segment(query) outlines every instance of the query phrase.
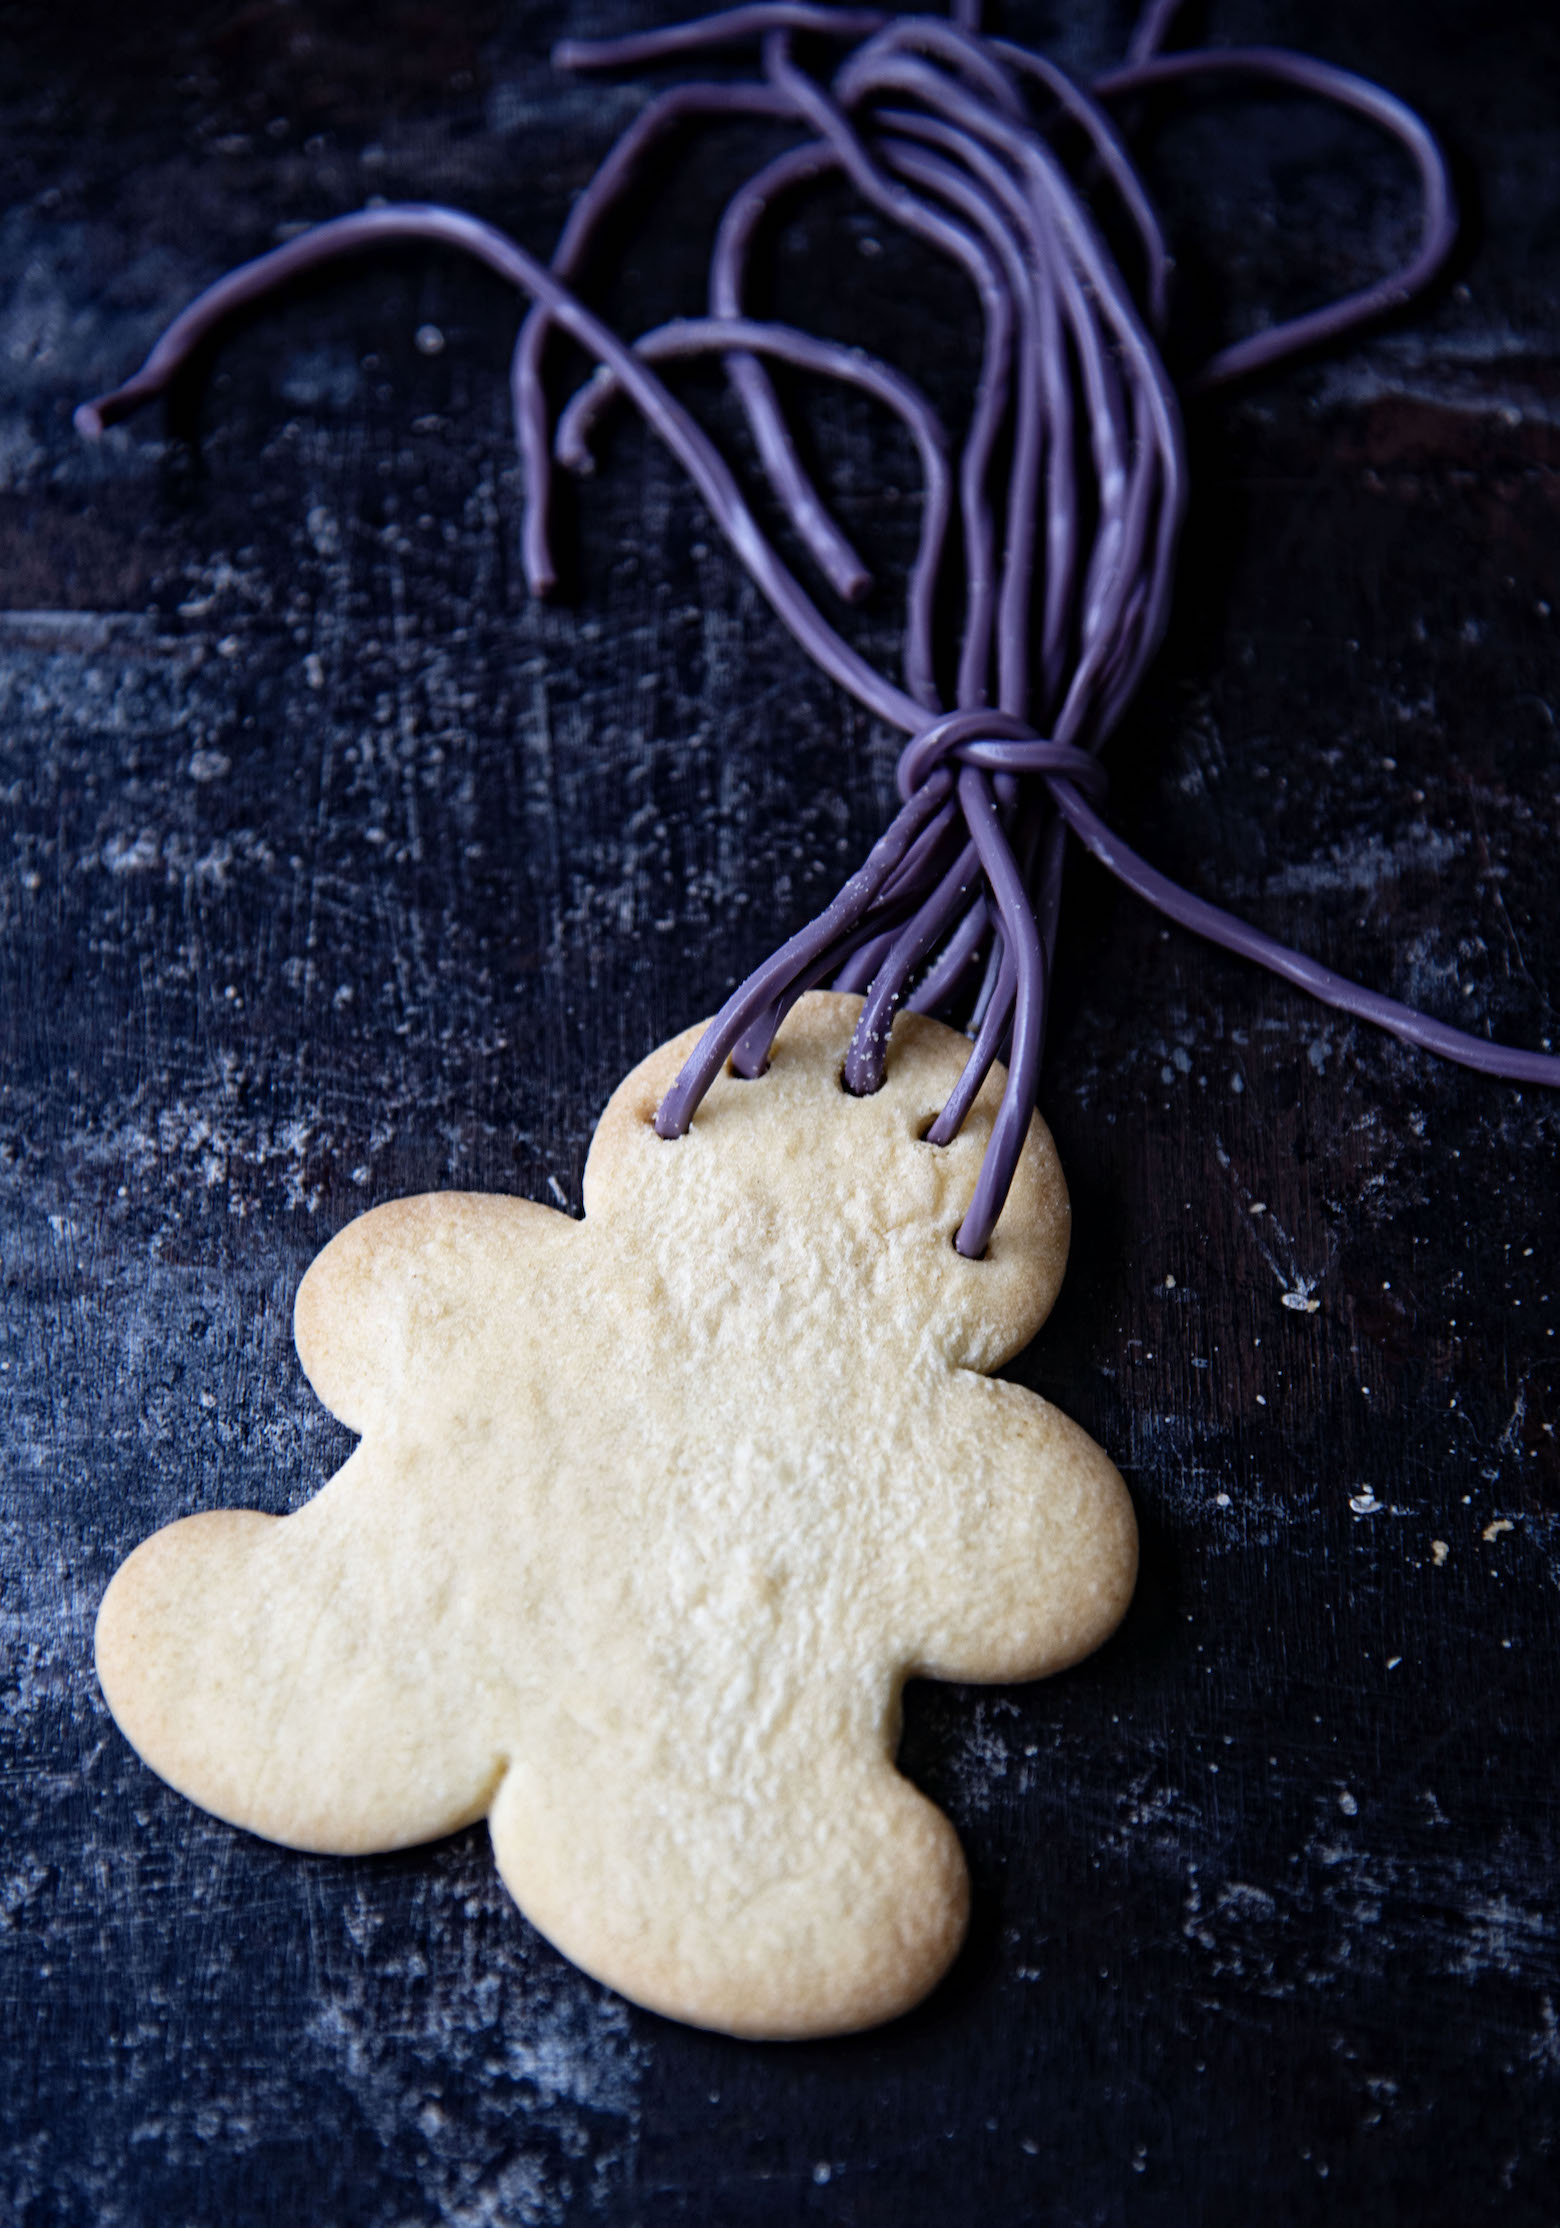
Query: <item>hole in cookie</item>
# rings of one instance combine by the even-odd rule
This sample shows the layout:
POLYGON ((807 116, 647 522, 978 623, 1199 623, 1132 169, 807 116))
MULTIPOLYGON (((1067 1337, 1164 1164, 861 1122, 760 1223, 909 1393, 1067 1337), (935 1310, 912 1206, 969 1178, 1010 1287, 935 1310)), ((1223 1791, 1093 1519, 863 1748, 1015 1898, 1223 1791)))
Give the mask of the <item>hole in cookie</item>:
POLYGON ((844 1094, 855 1099, 863 1099, 872 1097, 881 1089, 886 1081, 886 1076, 870 1089, 856 1089, 849 1080, 846 1068, 842 1068, 839 1072, 839 1087, 844 1094))
POLYGON ((940 1118, 940 1113, 933 1113, 927 1117, 917 1132, 918 1141, 931 1144, 937 1149, 944 1149, 943 1144, 931 1136, 940 1118))

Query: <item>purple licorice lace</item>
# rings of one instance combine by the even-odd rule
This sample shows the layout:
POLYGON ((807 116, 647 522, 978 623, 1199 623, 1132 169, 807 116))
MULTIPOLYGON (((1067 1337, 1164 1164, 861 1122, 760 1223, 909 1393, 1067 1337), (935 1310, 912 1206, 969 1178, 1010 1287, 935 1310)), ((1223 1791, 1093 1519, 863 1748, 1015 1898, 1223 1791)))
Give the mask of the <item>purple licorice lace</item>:
POLYGON ((1404 302, 1440 269, 1456 233, 1443 157, 1420 120, 1387 93, 1343 71, 1271 47, 1160 54, 1178 0, 1149 0, 1122 67, 1084 89, 1039 55, 980 33, 978 0, 955 0, 952 20, 761 0, 717 16, 617 40, 558 48, 561 67, 602 71, 755 48, 761 75, 680 84, 650 99, 578 198, 548 269, 493 227, 448 208, 393 206, 335 219, 228 275, 180 315, 130 382, 76 413, 90 436, 162 391, 214 325, 307 269, 387 242, 426 239, 470 251, 532 299, 511 363, 513 405, 527 481, 522 555, 535 593, 555 584, 547 525, 552 461, 586 465, 594 423, 618 396, 631 400, 689 473, 736 553, 807 654, 873 713, 910 736, 897 768, 902 810, 831 904, 750 976, 711 1023, 656 1114, 662 1137, 681 1136, 721 1067, 757 1076, 790 1004, 822 981, 865 993, 842 1080, 858 1094, 880 1086, 892 1020, 899 1007, 961 1015, 974 1043, 960 1082, 927 1133, 934 1145, 956 1135, 994 1062, 1006 1055, 1008 1077, 974 1195, 955 1242, 966 1256, 982 1255, 1006 1197, 1035 1100, 1068 834, 1165 916, 1413 1044, 1510 1080, 1560 1084, 1560 1058, 1491 1045, 1351 983, 1172 884, 1115 837, 1099 814, 1105 779, 1098 755, 1159 644, 1186 487, 1179 409, 1151 334, 1163 320, 1170 266, 1158 223, 1106 106, 1192 77, 1253 79, 1341 104, 1386 129, 1417 166, 1423 206, 1420 246, 1406 266, 1376 284, 1218 353, 1194 383, 1215 386, 1350 331, 1404 302), (767 366, 777 362, 862 389, 897 416, 913 441, 924 480, 920 540, 907 585, 903 686, 867 663, 832 627, 760 528, 722 454, 667 388, 656 367, 711 354, 722 361, 775 497, 834 593, 859 598, 871 577, 807 473, 767 366), (935 412, 909 379, 866 353, 745 314, 748 263, 772 210, 830 173, 968 277, 982 316, 979 379, 956 461, 935 412), (584 305, 573 284, 656 144, 687 125, 745 117, 794 125, 801 140, 747 179, 718 223, 706 312, 624 342, 584 305), (1135 239, 1136 298, 1053 143, 1059 131, 1086 148, 1092 177, 1135 239), (546 341, 562 327, 599 365, 551 431, 543 381, 546 341), (949 577, 963 578, 963 616, 951 708, 938 693, 934 613, 949 577), (797 42, 833 66, 805 68, 797 42))

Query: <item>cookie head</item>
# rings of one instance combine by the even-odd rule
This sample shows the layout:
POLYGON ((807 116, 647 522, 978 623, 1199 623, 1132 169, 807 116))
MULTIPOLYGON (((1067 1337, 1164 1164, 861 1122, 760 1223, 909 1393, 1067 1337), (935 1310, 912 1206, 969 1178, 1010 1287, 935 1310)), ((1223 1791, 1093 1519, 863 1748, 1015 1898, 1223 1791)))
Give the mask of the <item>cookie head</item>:
POLYGON ((689 1305, 699 1305, 696 1281, 748 1314, 821 1287, 860 1304, 848 1310, 859 1337, 908 1355, 930 1346, 945 1360, 984 1371, 996 1367, 1026 1346, 1049 1313, 1065 1271, 1070 1227, 1067 1191, 1053 1141, 1039 1114, 1033 1116, 1008 1201, 984 1259, 969 1262, 954 1249, 1000 1102, 1004 1072, 994 1068, 959 1135, 946 1147, 929 1144, 925 1135, 962 1073, 969 1042, 926 1016, 903 1014, 894 1022, 883 1088, 868 1098, 852 1096, 841 1081, 846 1053, 862 1004, 855 995, 812 993, 787 1016, 763 1076, 747 1081, 728 1070, 712 1085, 685 1137, 665 1141, 654 1131, 655 1112, 701 1032, 694 1029, 656 1051, 619 1086, 601 1119, 584 1174, 587 1218, 605 1213, 659 1259, 689 1305))

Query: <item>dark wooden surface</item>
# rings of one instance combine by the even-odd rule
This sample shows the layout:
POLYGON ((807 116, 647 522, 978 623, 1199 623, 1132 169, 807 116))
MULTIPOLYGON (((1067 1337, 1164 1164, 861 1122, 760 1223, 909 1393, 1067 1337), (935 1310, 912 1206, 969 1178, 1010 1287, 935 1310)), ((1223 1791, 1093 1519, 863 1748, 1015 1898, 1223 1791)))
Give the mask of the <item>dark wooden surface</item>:
MULTIPOLYGON (((345 1451, 291 1353, 291 1292, 321 1242, 369 1202, 451 1184, 574 1201, 595 1111, 626 1066, 693 1018, 829 891, 888 811, 893 744, 804 666, 656 450, 625 422, 566 520, 571 594, 548 611, 524 600, 503 373, 514 309, 487 279, 432 257, 387 258, 234 334, 202 389, 87 451, 69 408, 126 370, 193 289, 294 226, 383 194, 454 199, 543 249, 636 91, 562 85, 543 62, 553 35, 622 23, 623 9, 234 4, 151 10, 32 4, 4 11, 0 115, 0 2221, 26 2228, 569 2223, 1548 2223, 1560 2218, 1555 1102, 1436 1066, 1171 933, 1088 871, 1075 871, 1044 1100, 1075 1194, 1075 1258, 1056 1317, 1019 1368, 1110 1448, 1133 1488, 1146 1550, 1136 1607, 1096 1661, 1030 1690, 912 1692, 904 1762, 959 1824, 977 1885, 971 1945, 948 1985, 896 2028, 824 2047, 747 2048, 643 2016, 577 1975, 526 1927, 496 1882, 482 1830, 392 1860, 330 1863, 276 1851, 197 1814, 143 1770, 109 1721, 91 1673, 91 1619, 116 1561, 154 1526, 199 1507, 296 1507, 345 1451)), ((1165 867, 1362 978, 1515 1042, 1553 1033, 1560 595, 1560 155, 1553 35, 1524 4, 1230 0, 1215 30, 1300 43, 1394 84, 1450 135, 1473 214, 1457 283, 1404 328, 1195 416, 1196 495, 1172 640, 1114 759, 1116 818, 1165 867)), ((1183 251, 1180 349, 1352 279, 1409 237, 1406 178, 1374 140, 1300 110, 1222 103, 1159 129, 1152 164, 1183 251)), ((947 396, 968 376, 970 308, 950 281, 927 292, 859 214, 823 199, 781 238, 774 298, 804 322, 877 339, 947 396)), ((697 304, 704 227, 736 149, 676 167, 609 300, 629 325, 697 304)), ((888 569, 914 530, 909 461, 870 414, 819 398, 812 431, 850 525, 888 569)), ((1014 5, 1004 24, 1087 69, 1121 50, 1123 13, 1014 5)), ((896 620, 886 595, 853 624, 887 658, 896 620)))

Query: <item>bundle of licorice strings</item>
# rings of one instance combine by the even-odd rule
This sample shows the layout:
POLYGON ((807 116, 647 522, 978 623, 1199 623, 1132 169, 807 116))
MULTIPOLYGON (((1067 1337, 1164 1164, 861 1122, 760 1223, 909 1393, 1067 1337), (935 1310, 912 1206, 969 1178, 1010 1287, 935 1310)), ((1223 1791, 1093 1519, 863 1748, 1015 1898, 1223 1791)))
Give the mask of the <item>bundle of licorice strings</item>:
POLYGON ((898 761, 899 815, 828 908, 744 981, 706 1031, 656 1116, 663 1137, 681 1136, 723 1063, 756 1076, 789 1005, 820 982, 866 993, 843 1079, 858 1094, 879 1086, 898 1009, 948 1013, 974 1038, 967 1069, 927 1135, 937 1145, 957 1133, 995 1060, 1007 1058, 1007 1081, 974 1196, 955 1240, 964 1255, 981 1256, 1003 1206, 1036 1097, 1068 830, 1109 870, 1169 918, 1412 1043, 1500 1077, 1560 1085, 1560 1057, 1494 1046, 1349 982, 1174 885, 1115 838, 1098 812, 1106 782, 1099 756, 1156 650, 1165 624, 1187 479, 1178 405, 1153 336, 1165 319, 1170 266, 1160 229, 1111 115, 1151 89, 1193 77, 1253 80, 1335 102, 1385 129, 1413 159, 1423 196, 1420 245, 1409 263, 1382 281, 1222 351, 1197 376, 1202 387, 1246 375, 1399 307, 1436 274, 1454 241, 1456 218, 1444 162, 1428 129, 1394 97, 1350 73, 1273 47, 1160 53, 1177 0, 1152 0, 1121 67, 1084 88, 1039 54, 982 32, 968 3, 948 20, 786 0, 759 0, 692 23, 555 51, 567 70, 629 70, 703 53, 757 53, 759 75, 678 84, 652 98, 599 166, 546 268, 498 229, 458 211, 423 205, 388 206, 331 220, 221 279, 176 319, 131 381, 76 413, 92 436, 163 389, 215 324, 304 271, 386 241, 432 240, 470 251, 532 298, 511 365, 515 419, 526 470, 525 569, 537 594, 555 585, 547 528, 551 461, 582 465, 594 420, 615 396, 632 401, 690 475, 739 558, 805 652, 871 712, 911 738, 898 761), (777 362, 860 389, 899 417, 924 477, 918 549, 907 582, 902 681, 878 671, 841 638, 760 527, 724 455, 664 383, 656 367, 698 357, 720 360, 775 498, 834 594, 854 600, 870 577, 807 472, 765 363, 777 362), (743 312, 750 257, 763 220, 777 205, 829 174, 968 278, 982 316, 979 378, 956 460, 936 412, 907 376, 867 353, 743 312), (747 179, 719 219, 706 310, 624 342, 583 304, 571 284, 655 147, 677 130, 737 116, 795 126, 800 140, 747 179), (541 371, 549 332, 568 333, 599 365, 551 431, 541 371), (935 616, 950 580, 963 591, 951 705, 939 694, 935 616), (1106 246, 1104 215, 1133 238, 1133 284, 1106 246), (1057 152, 1058 142, 1084 149, 1088 195, 1057 152))

